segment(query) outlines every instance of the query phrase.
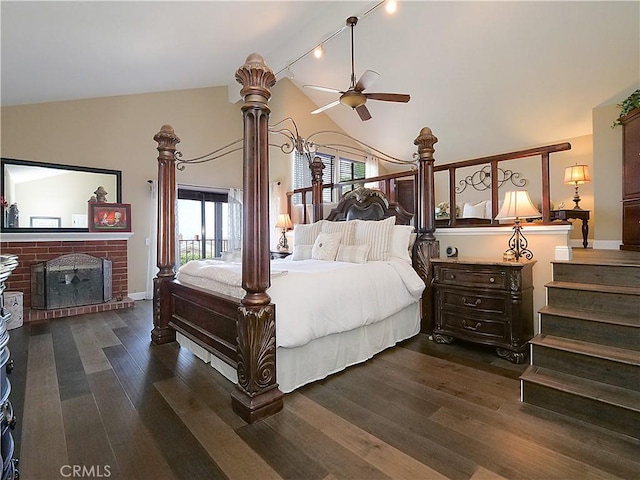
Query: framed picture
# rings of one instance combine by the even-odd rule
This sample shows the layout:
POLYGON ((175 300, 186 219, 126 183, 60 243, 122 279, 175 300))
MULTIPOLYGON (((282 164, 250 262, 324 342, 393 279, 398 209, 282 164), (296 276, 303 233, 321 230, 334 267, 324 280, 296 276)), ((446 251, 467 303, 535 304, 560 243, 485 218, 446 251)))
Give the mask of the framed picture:
POLYGON ((61 217, 41 216, 30 216, 30 228, 61 228, 61 217))
POLYGON ((131 204, 115 203, 89 202, 88 221, 89 232, 112 232, 116 231, 123 232, 131 232, 131 204))

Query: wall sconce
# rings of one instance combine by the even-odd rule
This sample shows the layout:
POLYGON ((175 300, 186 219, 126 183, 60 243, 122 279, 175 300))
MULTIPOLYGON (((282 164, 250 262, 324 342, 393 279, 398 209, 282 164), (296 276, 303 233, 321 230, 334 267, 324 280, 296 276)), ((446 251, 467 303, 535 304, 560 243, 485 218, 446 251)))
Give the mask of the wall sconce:
POLYGON ((579 206, 580 197, 578 193, 578 185, 588 183, 591 181, 589 170, 587 165, 576 165, 565 168, 564 184, 571 185, 573 184, 575 188, 575 192, 573 200, 575 204, 574 209, 583 210, 579 206))
POLYGON ((286 231, 294 226, 293 225, 289 215, 290 214, 279 214, 277 220, 276 224, 276 228, 280 228, 282 231, 278 246, 278 251, 289 251, 288 243, 286 237, 286 231))
POLYGON ((526 190, 506 192, 502 208, 495 218, 497 220, 514 220, 513 234, 509 240, 508 244, 509 248, 504 252, 504 258, 507 260, 513 259, 517 262, 523 256, 529 260, 533 258, 533 253, 528 248, 528 243, 521 231, 520 219, 537 218, 542 216, 533 204, 526 190))

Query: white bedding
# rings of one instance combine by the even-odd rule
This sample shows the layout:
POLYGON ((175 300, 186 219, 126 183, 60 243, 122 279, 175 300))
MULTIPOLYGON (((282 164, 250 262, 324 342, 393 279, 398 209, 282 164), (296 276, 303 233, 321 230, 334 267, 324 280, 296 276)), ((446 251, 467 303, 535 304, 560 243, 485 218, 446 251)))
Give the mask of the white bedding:
MULTIPOLYGON (((288 259, 273 261, 271 265, 271 286, 267 291, 276 307, 276 335, 277 347, 292 348, 304 345, 318 338, 355 329, 381 321, 419 301, 425 284, 408 263, 400 259, 392 258, 387 261, 379 261, 360 264, 314 260, 294 261, 288 259)), ((217 291, 238 298, 244 297, 244 291, 241 287, 241 265, 209 260, 189 262, 179 269, 177 279, 183 283, 217 291)))

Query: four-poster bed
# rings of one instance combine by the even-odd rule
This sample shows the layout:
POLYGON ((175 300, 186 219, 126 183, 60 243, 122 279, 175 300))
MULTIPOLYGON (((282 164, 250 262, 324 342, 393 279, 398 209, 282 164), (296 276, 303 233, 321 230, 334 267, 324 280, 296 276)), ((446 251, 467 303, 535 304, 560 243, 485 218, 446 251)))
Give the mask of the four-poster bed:
MULTIPOLYGON (((282 409, 283 393, 279 388, 276 361, 285 363, 289 350, 276 344, 276 332, 286 328, 277 323, 275 302, 267 291, 279 294, 283 322, 287 321, 283 299, 296 282, 295 262, 275 261, 273 271, 270 262, 268 189, 269 109, 267 105, 276 78, 258 54, 251 54, 235 76, 242 85, 243 106, 243 227, 242 262, 235 272, 237 287, 241 287, 241 294, 215 293, 200 286, 188 285, 175 276, 175 238, 176 145, 181 141, 171 127, 166 124, 154 138, 158 144, 159 217, 158 222, 158 273, 154 281, 154 327, 151 333, 152 343, 159 344, 176 341, 176 332, 208 351, 221 368, 237 372, 237 387, 232 394, 232 405, 235 412, 251 424, 282 409)), ((428 128, 424 128, 414 143, 418 146, 417 198, 414 222, 416 234, 411 256, 406 255, 408 243, 405 247, 406 265, 383 256, 378 257, 387 261, 355 266, 348 263, 339 275, 349 275, 358 268, 369 269, 365 276, 376 278, 399 275, 416 299, 385 315, 384 321, 366 319, 362 325, 349 327, 345 333, 351 336, 328 345, 334 332, 301 345, 303 352, 292 350, 290 363, 313 362, 313 356, 321 352, 326 356, 337 357, 356 349, 358 338, 370 335, 372 330, 400 330, 390 336, 382 332, 377 350, 352 357, 346 356, 333 371, 367 359, 375 353, 417 333, 425 316, 430 314, 429 259, 439 255, 437 242, 434 236, 433 145, 438 141, 428 128), (396 327, 386 321, 397 315, 415 320, 396 327), (379 273, 373 270, 376 263, 391 269, 394 273, 379 273), (411 275, 418 279, 420 286, 411 280, 411 275)), ((322 224, 318 223, 313 248, 324 247, 319 238, 327 239, 344 227, 353 228, 363 238, 387 224, 400 225, 410 223, 411 215, 398 205, 388 201, 383 193, 364 189, 355 191, 346 197, 322 224)), ((322 210, 322 183, 319 162, 311 162, 314 218, 320 218, 322 210)), ((302 380, 287 381, 287 389, 332 373, 330 367, 325 373, 313 373, 302 380)), ((313 297, 319 289, 306 287, 306 295, 313 297)), ((378 292, 399 287, 374 285, 378 292)), ((403 296, 390 290, 388 296, 403 296)))

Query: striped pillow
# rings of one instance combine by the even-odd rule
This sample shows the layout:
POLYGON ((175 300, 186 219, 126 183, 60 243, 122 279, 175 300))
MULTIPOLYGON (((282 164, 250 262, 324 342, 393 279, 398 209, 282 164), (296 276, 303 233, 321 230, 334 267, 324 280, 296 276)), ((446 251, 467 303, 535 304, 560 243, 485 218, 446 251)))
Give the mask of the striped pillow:
POLYGON ((349 246, 341 244, 339 247, 337 254, 336 261, 342 262, 359 263, 359 264, 366 263, 369 254, 370 246, 365 244, 361 245, 351 245, 349 246))
POLYGON ((340 221, 336 222, 332 221, 322 221, 321 232, 324 233, 334 233, 338 232, 342 233, 342 238, 341 243, 344 245, 352 245, 353 221, 340 221))
POLYGON ((299 245, 294 247, 292 259, 295 261, 311 259, 312 257, 312 253, 313 245, 299 245))
POLYGON ((373 261, 388 260, 390 253, 390 240, 392 228, 395 224, 395 217, 390 217, 380 221, 370 221, 354 220, 354 231, 353 242, 356 246, 365 244, 370 246, 368 261, 373 261))
POLYGON ((294 246, 301 245, 313 245, 318 235, 321 231, 322 225, 325 221, 321 221, 311 224, 298 224, 294 225, 294 246))

